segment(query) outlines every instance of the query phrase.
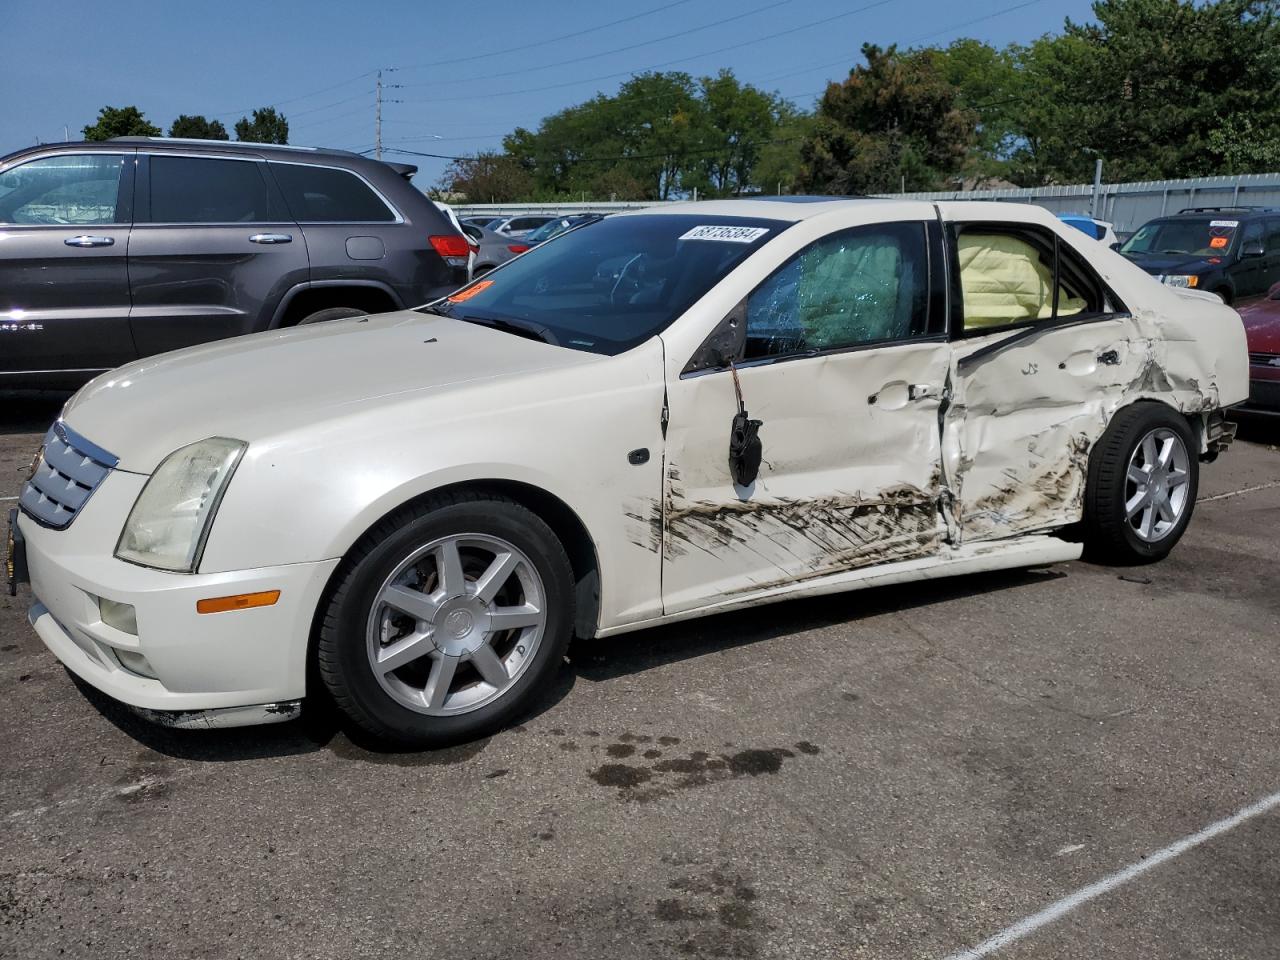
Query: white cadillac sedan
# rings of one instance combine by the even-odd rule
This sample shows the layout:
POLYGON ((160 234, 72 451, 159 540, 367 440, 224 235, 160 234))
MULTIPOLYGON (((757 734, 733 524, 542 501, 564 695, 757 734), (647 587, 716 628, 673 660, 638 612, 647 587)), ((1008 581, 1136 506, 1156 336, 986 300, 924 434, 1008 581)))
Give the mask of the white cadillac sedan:
POLYGON ((1217 455, 1234 433, 1222 411, 1247 397, 1247 356, 1241 319, 1214 297, 1160 285, 1128 261, 1034 206, 772 197, 687 204, 617 215, 538 247, 449 297, 420 309, 253 335, 145 360, 98 377, 66 404, 21 495, 12 548, 16 579, 31 581, 30 623, 52 652, 87 684, 176 727, 284 720, 326 690, 355 724, 386 740, 431 747, 481 735, 512 721, 551 683, 573 634, 600 637, 784 598, 1092 556, 1127 563, 1160 559, 1175 546, 1193 514, 1199 463, 1217 455))

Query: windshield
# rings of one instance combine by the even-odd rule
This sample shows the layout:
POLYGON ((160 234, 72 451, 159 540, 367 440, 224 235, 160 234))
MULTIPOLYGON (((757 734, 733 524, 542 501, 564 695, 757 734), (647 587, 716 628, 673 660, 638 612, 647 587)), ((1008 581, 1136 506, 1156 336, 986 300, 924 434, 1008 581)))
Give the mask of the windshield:
POLYGON ((1230 251, 1239 223, 1237 219, 1199 218, 1154 221, 1143 226, 1122 246, 1120 252, 1126 254, 1184 255, 1203 257, 1226 255, 1230 251))
POLYGON ((570 220, 561 218, 551 221, 532 231, 526 236, 526 240, 532 242, 542 242, 569 228, 574 222, 570 220))
POLYGON ((766 219, 690 214, 647 215, 611 217, 535 248, 447 298, 419 309, 460 319, 530 331, 563 347, 611 355, 625 351, 662 331, 754 251, 790 224, 766 219))

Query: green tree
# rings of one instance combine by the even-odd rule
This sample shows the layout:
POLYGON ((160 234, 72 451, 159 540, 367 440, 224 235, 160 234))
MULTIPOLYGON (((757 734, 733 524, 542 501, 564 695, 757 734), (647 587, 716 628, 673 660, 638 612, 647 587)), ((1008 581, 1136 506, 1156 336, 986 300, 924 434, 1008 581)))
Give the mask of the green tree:
POLYGON ((284 145, 288 143, 289 126, 286 118, 273 107, 252 110, 252 120, 243 117, 234 124, 237 141, 284 145))
POLYGON ((960 105, 958 89, 945 77, 940 52, 930 49, 905 52, 866 43, 861 50, 867 64, 856 66, 844 82, 830 84, 819 104, 814 132, 802 146, 800 186, 813 192, 840 194, 895 192, 904 186, 908 190, 936 189, 959 172, 976 138, 976 115, 960 105))
POLYGON ((471 203, 505 203, 525 200, 533 190, 533 177, 513 158, 493 152, 481 152, 472 157, 452 161, 443 173, 438 186, 443 191, 464 194, 471 203))
POLYGON ((794 108, 780 98, 739 82, 731 71, 723 70, 715 77, 703 77, 698 82, 698 98, 702 115, 695 127, 698 133, 697 152, 687 171, 682 173, 681 185, 686 190, 695 185, 701 194, 712 196, 739 195, 755 185, 753 175, 764 152, 778 135, 780 124, 794 114, 794 108))
POLYGON ((1028 106, 1024 122, 1026 142, 1014 158, 1022 182, 1083 181, 1092 175, 1095 157, 1105 159, 1108 179, 1135 180, 1208 175, 1236 166, 1233 172, 1259 172, 1270 163, 1266 150, 1232 150, 1234 134, 1245 130, 1256 144, 1275 143, 1280 131, 1280 0, 1219 0, 1208 4, 1191 0, 1095 0, 1095 24, 1066 22, 1062 36, 1037 40, 1022 55, 1028 106))
POLYGON ((148 122, 142 112, 134 105, 123 107, 104 106, 100 109, 96 123, 83 127, 83 137, 89 141, 102 141, 121 136, 160 136, 162 132, 160 128, 148 122))
POLYGON ((178 116, 171 125, 167 136, 174 138, 189 138, 213 140, 229 140, 228 134, 222 122, 216 119, 210 120, 201 115, 183 115, 178 116))
POLYGON ((937 62, 945 78, 956 88, 958 105, 976 116, 975 137, 960 172, 975 188, 1009 176, 1012 157, 1022 138, 1022 109, 1026 98, 1019 63, 1019 47, 997 49, 979 40, 967 38, 958 40, 938 52, 937 62))

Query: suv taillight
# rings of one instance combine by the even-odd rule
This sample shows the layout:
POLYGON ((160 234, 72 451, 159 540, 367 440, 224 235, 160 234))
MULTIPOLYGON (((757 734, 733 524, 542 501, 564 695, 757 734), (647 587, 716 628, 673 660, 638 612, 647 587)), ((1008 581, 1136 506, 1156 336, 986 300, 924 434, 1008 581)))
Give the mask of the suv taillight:
POLYGON ((508 246, 509 251, 514 254, 522 254, 531 248, 525 244, 513 244, 508 246))
POLYGON ((429 241, 434 250, 443 258, 448 265, 455 267, 465 267, 471 250, 467 238, 459 234, 450 235, 433 235, 429 237, 429 241))

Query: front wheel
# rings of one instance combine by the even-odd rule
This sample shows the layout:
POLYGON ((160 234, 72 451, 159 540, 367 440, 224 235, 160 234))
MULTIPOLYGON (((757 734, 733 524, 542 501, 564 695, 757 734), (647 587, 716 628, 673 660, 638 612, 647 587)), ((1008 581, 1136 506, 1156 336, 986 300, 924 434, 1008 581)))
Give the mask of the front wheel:
POLYGON ((321 627, 318 648, 320 673, 341 710, 363 730, 383 740, 418 747, 444 746, 495 732, 521 712, 549 686, 563 658, 574 620, 572 574, 564 549, 550 528, 529 510, 507 499, 461 494, 435 498, 379 525, 358 549, 333 594, 321 627))
POLYGON ((1198 465, 1193 436, 1187 422, 1177 413, 1157 403, 1143 403, 1119 411, 1091 455, 1085 498, 1085 550, 1092 558, 1115 563, 1147 563, 1167 557, 1183 534, 1192 516, 1198 489, 1198 465))

